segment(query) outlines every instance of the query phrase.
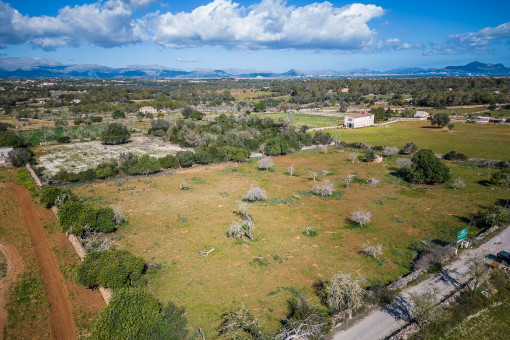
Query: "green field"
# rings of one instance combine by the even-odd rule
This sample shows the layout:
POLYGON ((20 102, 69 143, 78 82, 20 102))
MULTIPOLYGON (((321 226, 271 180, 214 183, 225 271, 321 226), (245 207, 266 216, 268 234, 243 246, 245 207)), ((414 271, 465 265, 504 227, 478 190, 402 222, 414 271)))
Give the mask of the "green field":
POLYGON ((248 92, 244 93, 234 94, 231 96, 233 97, 237 100, 256 99, 260 97, 261 96, 269 96, 273 93, 272 92, 266 91, 259 91, 255 92, 248 92))
MULTIPOLYGON (((54 141, 61 137, 63 133, 63 128, 55 128, 53 136, 47 140, 45 140, 42 130, 38 129, 39 130, 29 130, 21 131, 20 135, 24 137, 28 135, 30 136, 29 141, 34 146, 40 145, 41 142, 48 141, 54 141)), ((79 134, 77 133, 81 130, 94 132, 96 139, 100 134, 100 130, 103 125, 86 125, 84 126, 71 126, 73 132, 70 137, 73 139, 79 139, 79 134)))
POLYGON ((398 122, 379 127, 371 127, 359 129, 327 130, 339 140, 350 142, 360 141, 372 145, 392 146, 401 148, 407 143, 412 141, 420 148, 430 149, 437 153, 446 153, 452 150, 465 154, 470 157, 476 157, 500 160, 510 160, 510 148, 508 144, 510 140, 510 126, 472 124, 462 123, 456 123, 454 128, 451 132, 446 128, 440 129, 431 127, 430 123, 422 122, 398 122))
MULTIPOLYGON (((396 156, 381 164, 353 163, 348 160, 349 152, 331 148, 326 155, 317 151, 303 152, 275 158, 275 171, 258 171, 254 161, 239 165, 237 172, 231 164, 214 165, 169 172, 149 177, 123 178, 76 187, 75 192, 97 206, 121 203, 130 221, 112 236, 121 247, 145 258, 146 262, 162 264, 162 269, 149 271, 149 288, 162 301, 171 300, 186 307, 186 315, 194 329, 201 327, 209 338, 215 338, 221 314, 243 304, 257 316, 265 327, 276 331, 287 311, 287 299, 300 292, 315 304, 319 304, 311 286, 318 280, 327 280, 338 271, 353 273, 359 271, 372 283, 387 283, 409 272, 413 256, 412 243, 427 238, 454 241, 457 230, 468 225, 463 217, 476 210, 479 204, 487 204, 508 195, 508 189, 488 187, 478 183, 488 179, 493 170, 467 167, 451 164, 454 179, 461 177, 468 185, 462 190, 452 190, 447 184, 436 186, 411 186, 393 174, 396 156), (237 208, 236 204, 251 186, 259 186, 267 190, 268 199, 264 202, 250 203, 248 208, 255 224, 253 241, 236 241, 225 236, 229 225, 239 218, 234 212, 237 208), (309 170, 331 172, 319 180, 330 179, 336 190, 335 198, 320 198, 310 194, 314 182, 310 179, 309 170), (372 211, 372 223, 361 228, 352 225, 347 216, 360 207, 372 211), (360 250, 367 241, 383 245, 384 253, 379 261, 361 254, 360 250), (343 180, 347 174, 356 174, 357 180, 347 189, 343 180), (318 231, 318 236, 308 237, 303 232, 309 225, 318 231), (373 188, 364 182, 373 176, 382 182, 373 188), (197 257, 198 251, 207 251, 215 249, 207 258, 197 257), (285 170, 293 163, 296 176, 289 176, 285 170), (180 185, 183 180, 191 190, 181 190, 180 185)), ((470 236, 478 231, 470 228, 470 236)))
MULTIPOLYGON (((333 126, 337 126, 342 125, 344 121, 343 117, 324 116, 294 113, 292 115, 294 119, 294 124, 297 128, 303 125, 306 125, 310 128, 324 127, 333 126)), ((287 115, 286 113, 262 113, 260 114, 254 114, 258 117, 262 119, 266 117, 269 117, 276 121, 280 119, 285 119, 287 115)))

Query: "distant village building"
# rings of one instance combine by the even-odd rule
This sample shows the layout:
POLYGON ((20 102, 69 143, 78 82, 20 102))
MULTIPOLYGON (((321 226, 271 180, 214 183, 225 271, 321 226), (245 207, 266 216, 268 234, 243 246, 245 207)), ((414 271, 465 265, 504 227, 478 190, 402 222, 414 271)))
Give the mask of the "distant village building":
POLYGON ((70 101, 72 102, 71 103, 75 104, 79 104, 81 101, 81 99, 74 99, 70 101))
POLYGON ((414 114, 414 118, 419 118, 421 120, 427 120, 429 117, 429 113, 425 111, 416 111, 415 116, 414 114))
POLYGON ((139 113, 140 112, 144 114, 157 114, 158 112, 154 107, 150 106, 144 106, 139 109, 139 113))
POLYGON ((374 125, 374 114, 363 112, 361 113, 348 115, 345 116, 345 123, 346 127, 351 128, 359 128, 363 127, 372 126, 374 125))
POLYGON ((11 147, 3 147, 1 148, 0 149, 0 166, 4 166, 6 164, 8 156, 8 153, 14 149, 11 147))

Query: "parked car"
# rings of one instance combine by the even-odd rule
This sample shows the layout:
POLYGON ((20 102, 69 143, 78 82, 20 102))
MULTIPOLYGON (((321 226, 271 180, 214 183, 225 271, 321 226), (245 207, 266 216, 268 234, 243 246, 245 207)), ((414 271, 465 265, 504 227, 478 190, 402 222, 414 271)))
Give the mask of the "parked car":
POLYGON ((510 264, 510 252, 504 251, 502 251, 497 253, 497 257, 499 260, 507 262, 507 264, 510 264))

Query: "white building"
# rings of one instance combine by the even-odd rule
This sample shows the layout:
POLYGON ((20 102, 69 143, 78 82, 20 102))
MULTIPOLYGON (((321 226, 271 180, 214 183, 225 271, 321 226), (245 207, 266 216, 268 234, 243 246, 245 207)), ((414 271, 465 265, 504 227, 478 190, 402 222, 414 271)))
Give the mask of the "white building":
POLYGON ((414 118, 419 118, 423 120, 427 120, 429 116, 429 113, 425 111, 416 111, 415 116, 414 114, 414 118))
POLYGON ((363 127, 372 126, 374 125, 374 114, 371 114, 366 112, 362 112, 362 113, 353 114, 345 116, 345 123, 346 127, 351 128, 359 128, 363 127))
POLYGON ((157 114, 158 112, 154 107, 150 106, 144 106, 139 109, 139 113, 140 112, 144 114, 150 113, 151 114, 157 114))
POLYGON ((0 149, 0 166, 5 165, 6 161, 7 163, 8 153, 13 150, 13 148, 11 147, 3 147, 1 148, 0 149))

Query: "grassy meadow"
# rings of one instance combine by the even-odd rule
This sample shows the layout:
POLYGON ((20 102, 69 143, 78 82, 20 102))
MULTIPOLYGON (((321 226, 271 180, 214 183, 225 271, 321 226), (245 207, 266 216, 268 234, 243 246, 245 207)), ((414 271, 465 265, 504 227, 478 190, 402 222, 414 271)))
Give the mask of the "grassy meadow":
POLYGON ((372 145, 392 146, 401 148, 407 143, 412 141, 420 148, 430 149, 437 153, 446 153, 452 150, 465 154, 470 157, 475 157, 500 160, 510 160, 510 148, 508 144, 510 140, 510 126, 486 125, 462 123, 456 123, 452 131, 445 128, 440 129, 431 126, 429 122, 397 122, 379 127, 370 127, 359 129, 348 129, 326 130, 340 140, 350 142, 360 141, 372 145))
MULTIPOLYGON (((325 116, 304 114, 294 113, 292 115, 294 119, 294 126, 298 127, 306 125, 311 128, 334 126, 342 125, 344 121, 344 117, 325 116)), ((276 122, 280 119, 285 119, 287 115, 286 113, 262 113, 258 114, 253 114, 262 119, 268 117, 272 118, 276 122)))
MULTIPOLYGON (((193 329, 201 327, 208 338, 215 338, 221 315, 243 304, 255 314, 263 326, 275 331, 287 311, 287 299, 301 293, 316 305, 320 303, 314 294, 312 285, 319 280, 327 280, 339 271, 363 274, 372 284, 389 282, 409 272, 413 256, 412 243, 426 238, 454 241, 457 231, 467 226, 464 217, 477 210, 479 205, 489 204, 509 195, 508 189, 483 185, 493 170, 468 167, 448 163, 453 172, 452 181, 460 177, 466 182, 466 189, 454 190, 447 184, 435 186, 416 186, 408 184, 395 174, 396 155, 380 164, 368 164, 361 161, 352 162, 347 158, 351 151, 331 148, 326 155, 315 150, 275 158, 275 171, 258 171, 254 160, 240 164, 237 172, 230 163, 165 172, 155 176, 122 178, 74 187, 74 191, 86 200, 97 206, 121 203, 130 222, 111 236, 118 245, 144 258, 148 263, 161 264, 161 268, 149 270, 149 287, 159 299, 186 306, 186 315, 193 329), (236 204, 252 185, 267 189, 268 200, 249 204, 248 210, 255 224, 254 240, 238 241, 226 236, 227 229, 233 220, 238 220, 236 204), (308 171, 328 170, 329 174, 317 180, 331 180, 336 190, 332 198, 319 198, 310 193, 314 183, 308 171), (372 211, 372 223, 362 227, 355 226, 348 219, 350 213, 361 208, 372 211), (359 253, 367 241, 384 246, 383 255, 377 260, 359 253), (317 230, 319 235, 312 237, 306 236, 304 231, 309 225, 317 230), (374 176, 382 182, 373 188, 364 182, 374 176), (344 180, 347 174, 355 174, 356 178, 347 189, 344 180), (198 257, 198 251, 207 251, 214 249, 207 258, 198 257), (286 170, 292 163, 296 176, 289 176, 286 170), (186 181, 189 190, 180 190, 181 181, 186 181)), ((476 233, 477 229, 470 229, 470 236, 476 233)))

